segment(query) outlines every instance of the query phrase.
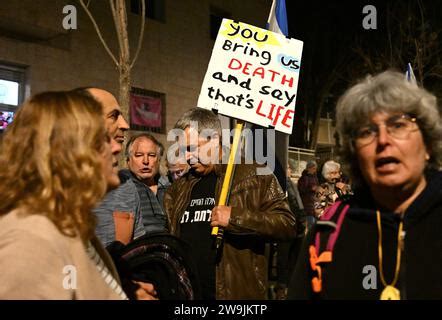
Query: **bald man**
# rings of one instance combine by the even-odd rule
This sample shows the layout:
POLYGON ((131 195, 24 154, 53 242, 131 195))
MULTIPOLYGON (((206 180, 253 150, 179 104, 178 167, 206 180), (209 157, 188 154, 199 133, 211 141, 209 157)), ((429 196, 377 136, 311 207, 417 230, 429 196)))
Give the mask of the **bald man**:
POLYGON ((125 133, 129 128, 129 126, 122 114, 119 104, 114 96, 109 92, 105 90, 97 88, 89 88, 85 89, 99 102, 102 103, 106 126, 106 127, 112 138, 113 138, 122 145, 125 139, 125 133))
MULTIPOLYGON (((126 183, 122 183, 118 188, 109 192, 98 207, 94 211, 98 219, 96 230, 96 234, 105 247, 115 241, 119 241, 125 244, 145 234, 141 213, 133 211, 136 206, 133 199, 128 199, 125 195, 129 192, 133 191, 126 183)), ((106 127, 108 132, 113 140, 117 142, 116 146, 112 150, 115 156, 120 155, 125 138, 125 133, 130 128, 122 114, 120 106, 114 95, 107 91, 99 88, 91 87, 86 87, 73 90, 90 96, 102 104, 106 127)))
MULTIPOLYGON (((122 183, 118 188, 107 193, 104 199, 94 211, 97 217, 96 235, 103 245, 107 246, 114 241, 119 241, 126 244, 136 238, 145 234, 141 213, 133 212, 134 203, 132 199, 125 199, 119 195, 127 193, 127 188, 132 186, 126 183, 122 183)), ((114 166, 118 166, 118 156, 121 152, 123 144, 125 140, 125 133, 130 128, 122 114, 120 106, 114 95, 107 91, 99 88, 91 87, 75 88, 74 91, 90 96, 102 104, 103 111, 106 128, 112 139, 116 143, 112 143, 112 150, 114 157, 114 166)), ((135 293, 135 299, 143 299, 147 300, 156 299, 156 293, 152 284, 137 282, 143 290, 137 290, 135 293)))

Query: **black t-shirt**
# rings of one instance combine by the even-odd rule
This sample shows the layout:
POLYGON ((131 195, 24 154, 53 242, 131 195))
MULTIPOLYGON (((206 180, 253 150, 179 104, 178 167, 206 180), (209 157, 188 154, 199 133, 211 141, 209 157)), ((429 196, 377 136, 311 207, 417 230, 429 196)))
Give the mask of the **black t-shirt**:
POLYGON ((180 233, 183 240, 189 243, 192 249, 191 255, 195 261, 201 284, 202 296, 204 300, 215 300, 215 263, 216 255, 214 239, 211 235, 211 225, 210 227, 212 209, 215 205, 215 192, 217 176, 212 173, 203 177, 194 187, 191 194, 191 198, 188 206, 180 222, 180 233))

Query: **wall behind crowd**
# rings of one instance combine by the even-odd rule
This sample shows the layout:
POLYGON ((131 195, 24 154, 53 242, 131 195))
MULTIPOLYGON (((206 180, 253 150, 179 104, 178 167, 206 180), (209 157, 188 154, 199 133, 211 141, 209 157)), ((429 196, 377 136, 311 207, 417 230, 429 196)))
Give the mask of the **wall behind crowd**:
MULTIPOLYGON (((62 90, 75 87, 92 85, 104 88, 118 95, 118 72, 99 40, 92 24, 78 2, 63 0, 13 0, 1 2, 0 10, 0 65, 17 65, 26 69, 26 96, 42 91, 51 90, 62 90), (63 6, 74 3, 78 13, 77 30, 64 30, 62 24, 64 16, 63 6)), ((181 114, 196 105, 203 78, 209 61, 214 41, 210 36, 210 27, 211 15, 230 15, 231 18, 264 27, 271 4, 270 0, 223 1, 219 0, 204 1, 196 0, 175 1, 163 0, 164 10, 163 21, 147 19, 142 50, 133 69, 132 78, 133 86, 166 94, 166 131, 171 129, 181 114)), ((118 45, 110 9, 106 1, 90 1, 90 9, 96 19, 111 50, 116 53, 118 45)), ((132 56, 135 50, 139 32, 140 16, 131 12, 131 1, 127 0, 130 39, 132 56)), ((166 143, 166 134, 155 134, 161 142, 166 143)), ((148 6, 160 1, 146 0, 148 6)))

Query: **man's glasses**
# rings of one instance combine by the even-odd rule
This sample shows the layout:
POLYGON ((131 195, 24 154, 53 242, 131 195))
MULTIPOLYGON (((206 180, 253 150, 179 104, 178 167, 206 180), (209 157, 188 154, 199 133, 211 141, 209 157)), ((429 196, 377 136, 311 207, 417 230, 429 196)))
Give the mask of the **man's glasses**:
POLYGON ((416 118, 406 114, 400 115, 395 115, 387 119, 384 123, 380 125, 372 124, 364 126, 359 129, 355 131, 353 138, 356 147, 361 147, 372 143, 379 134, 379 130, 380 126, 385 126, 388 134, 393 138, 403 140, 409 138, 409 133, 415 131, 419 129, 416 118))

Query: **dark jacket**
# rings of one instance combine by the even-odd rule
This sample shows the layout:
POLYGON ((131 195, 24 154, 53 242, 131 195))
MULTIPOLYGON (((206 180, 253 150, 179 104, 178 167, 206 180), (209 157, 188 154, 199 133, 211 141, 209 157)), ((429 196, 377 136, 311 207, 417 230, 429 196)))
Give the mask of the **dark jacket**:
POLYGON ((319 184, 318 179, 316 174, 308 174, 307 170, 304 170, 301 176, 298 181, 298 188, 304 207, 305 213, 308 215, 313 216, 315 215, 314 208, 314 203, 315 189, 319 184))
MULTIPOLYGON (((267 299, 267 273, 268 263, 265 254, 266 242, 278 240, 286 240, 296 237, 295 220, 289 209, 286 198, 274 175, 256 175, 256 165, 237 165, 232 186, 229 204, 232 208, 230 222, 224 233, 224 242, 222 258, 216 269, 216 299, 267 299)), ((170 233, 180 236, 179 222, 190 200, 191 192, 196 183, 201 179, 190 172, 170 186, 165 195, 164 206, 169 219, 170 233)), ((216 199, 218 201, 226 166, 216 165, 215 172, 218 177, 216 188, 216 199)))
POLYGON ((300 208, 298 202, 296 198, 296 193, 295 189, 296 187, 293 183, 289 177, 286 178, 287 190, 287 196, 289 207, 292 212, 295 216, 295 217, 297 224, 297 236, 299 237, 303 237, 305 230, 305 222, 306 218, 304 210, 300 208))
MULTIPOLYGON (((376 209, 368 191, 356 190, 354 196, 349 200, 350 208, 345 219, 333 252, 333 261, 323 268, 323 294, 317 298, 328 299, 379 299, 384 288, 379 277, 378 236, 376 217, 376 209), (377 278, 377 289, 364 289, 363 282, 368 273, 363 271, 365 266, 375 266, 377 278)), ((401 299, 442 299, 442 278, 440 274, 442 262, 442 172, 432 172, 427 175, 427 186, 406 211, 404 215, 405 245, 401 260, 401 268, 398 282, 395 287, 401 291, 401 299)), ((385 279, 388 284, 392 283, 396 262, 397 239, 400 216, 390 212, 381 211, 383 246, 383 267, 385 279)), ((312 243, 312 233, 310 233, 298 259, 298 263, 289 288, 289 299, 311 299, 317 297, 311 293, 311 273, 308 258, 308 245, 312 243)))

